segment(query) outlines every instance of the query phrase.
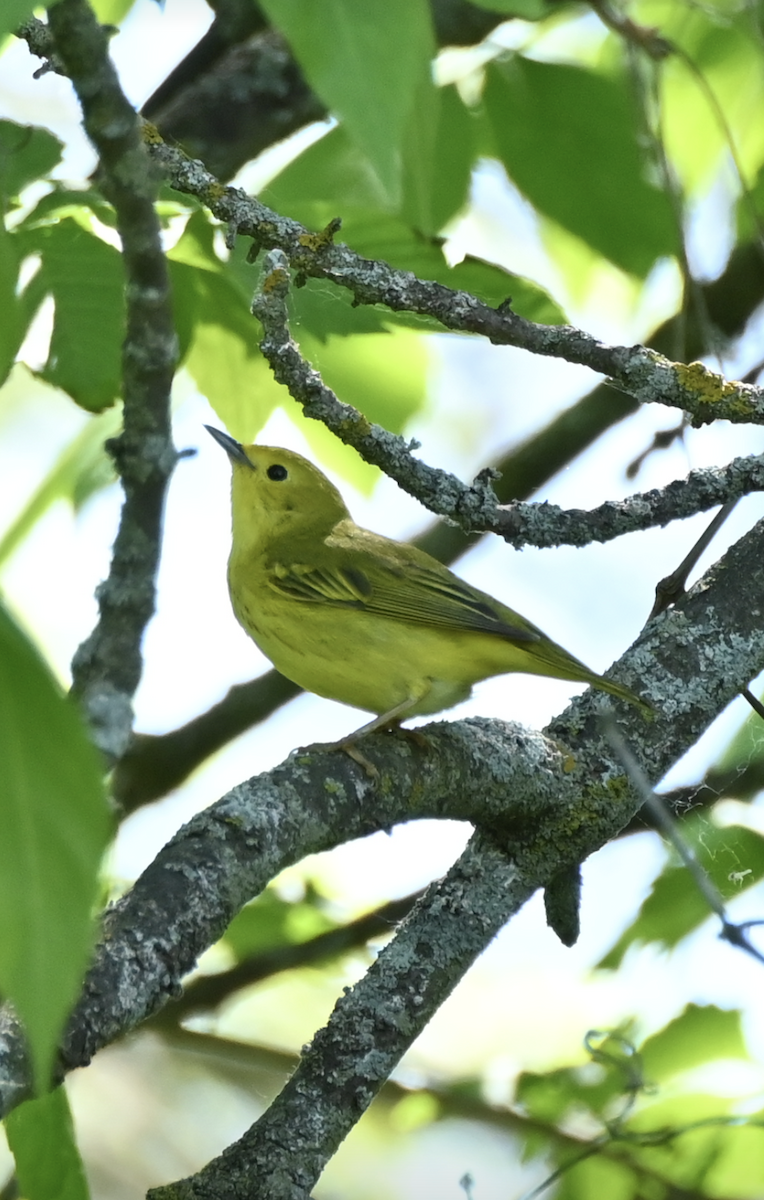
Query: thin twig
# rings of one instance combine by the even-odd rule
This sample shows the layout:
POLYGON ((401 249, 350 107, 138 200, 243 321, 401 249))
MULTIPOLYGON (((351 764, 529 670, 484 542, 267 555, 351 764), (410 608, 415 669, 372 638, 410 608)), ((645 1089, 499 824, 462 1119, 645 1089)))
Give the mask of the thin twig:
POLYGON ((760 718, 764 719, 764 704, 747 688, 741 689, 741 694, 757 714, 760 718))
POLYGON ((615 11, 606 0, 589 0, 591 7, 603 23, 607 27, 656 61, 661 61, 675 52, 675 48, 671 42, 660 34, 656 28, 642 25, 615 11))
POLYGON ((751 944, 746 935, 747 929, 764 924, 764 919, 735 924, 729 920, 722 897, 699 862, 693 849, 680 833, 677 823, 660 797, 654 792, 642 770, 613 722, 603 719, 608 740, 626 770, 633 785, 639 792, 659 828, 671 843, 689 872, 711 912, 718 916, 722 926, 720 938, 743 950, 764 965, 764 954, 751 944))
POLYGON ((685 593, 687 578, 692 570, 736 505, 737 497, 726 501, 703 533, 676 569, 657 583, 655 591, 655 601, 648 619, 652 619, 677 601, 685 593))

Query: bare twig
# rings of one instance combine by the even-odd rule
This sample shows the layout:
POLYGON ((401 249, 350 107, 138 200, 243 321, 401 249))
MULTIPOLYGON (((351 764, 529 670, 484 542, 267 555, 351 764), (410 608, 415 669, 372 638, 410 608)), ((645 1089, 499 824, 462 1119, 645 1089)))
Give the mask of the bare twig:
POLYGON ((741 694, 757 714, 760 718, 764 719, 764 705, 758 698, 754 696, 748 688, 741 689, 741 694))
POLYGON ((676 51, 673 44, 661 35, 656 28, 641 25, 629 18, 615 11, 606 0, 589 0, 591 7, 607 27, 656 61, 661 61, 676 51))
POLYGON ((731 498, 724 503, 707 528, 675 570, 657 583, 655 591, 655 601, 648 618, 651 619, 664 611, 684 594, 688 576, 720 528, 728 518, 737 503, 737 498, 731 498))
POLYGON ((689 872, 711 912, 717 915, 721 923, 720 938, 743 950, 764 965, 764 954, 751 944, 746 935, 749 928, 764 925, 764 919, 745 922, 738 925, 730 921, 721 895, 699 862, 692 848, 682 835, 676 822, 663 801, 654 791, 650 785, 647 777, 619 732, 611 721, 605 721, 607 737, 615 752, 627 771, 633 785, 637 788, 660 830, 671 843, 689 872))
POLYGON ((659 430, 654 434, 651 444, 639 453, 627 466, 625 474, 629 480, 636 478, 645 462, 654 452, 668 448, 677 440, 683 440, 688 423, 686 416, 684 413, 679 423, 675 426, 667 430, 659 430))

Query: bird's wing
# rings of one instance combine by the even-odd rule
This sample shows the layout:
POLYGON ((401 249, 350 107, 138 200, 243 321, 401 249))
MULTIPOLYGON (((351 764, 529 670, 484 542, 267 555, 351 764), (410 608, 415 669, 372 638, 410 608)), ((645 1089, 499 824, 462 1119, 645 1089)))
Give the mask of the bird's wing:
POLYGON ((296 600, 354 608, 393 619, 458 631, 482 632, 521 642, 538 642, 542 634, 510 610, 492 602, 490 597, 472 588, 445 569, 409 561, 404 565, 377 557, 367 566, 367 555, 358 554, 363 565, 335 565, 318 567, 305 564, 272 563, 269 575, 269 585, 283 595, 296 600))

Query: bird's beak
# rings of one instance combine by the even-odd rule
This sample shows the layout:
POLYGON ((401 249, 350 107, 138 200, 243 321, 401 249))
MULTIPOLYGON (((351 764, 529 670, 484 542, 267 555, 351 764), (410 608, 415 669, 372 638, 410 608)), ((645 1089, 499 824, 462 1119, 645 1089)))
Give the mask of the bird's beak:
POLYGON ((226 452, 233 463, 239 463, 247 466, 251 469, 256 469, 246 454, 242 445, 226 433, 215 428, 205 425, 204 427, 214 439, 226 452))

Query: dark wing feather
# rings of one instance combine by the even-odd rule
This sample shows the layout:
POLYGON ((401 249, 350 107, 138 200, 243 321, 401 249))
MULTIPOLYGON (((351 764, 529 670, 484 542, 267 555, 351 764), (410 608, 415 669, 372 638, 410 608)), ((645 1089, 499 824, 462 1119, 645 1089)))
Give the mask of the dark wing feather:
POLYGON ((379 556, 369 567, 367 556, 358 554, 367 568, 342 566, 313 567, 301 564, 272 566, 269 581, 272 588, 293 599, 353 608, 397 620, 464 632, 468 631, 488 633, 514 641, 538 642, 541 636, 533 627, 509 622, 516 614, 491 601, 490 597, 474 589, 443 568, 429 566, 415 561, 402 565, 379 556))

